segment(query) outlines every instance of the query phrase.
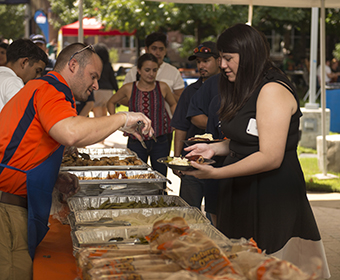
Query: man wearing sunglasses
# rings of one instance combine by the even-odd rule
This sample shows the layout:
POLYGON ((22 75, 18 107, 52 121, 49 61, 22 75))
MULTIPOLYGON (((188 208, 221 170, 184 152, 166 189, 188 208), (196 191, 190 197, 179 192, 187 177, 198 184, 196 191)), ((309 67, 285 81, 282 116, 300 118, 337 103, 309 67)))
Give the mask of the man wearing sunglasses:
POLYGON ((30 81, 6 104, 0 114, 0 241, 0 279, 32 279, 32 262, 36 247, 44 237, 48 229, 47 225, 49 216, 52 197, 52 191, 54 187, 68 195, 76 193, 79 188, 78 179, 72 174, 59 172, 64 146, 73 146, 80 147, 93 144, 105 138, 118 129, 132 133, 139 139, 140 135, 136 134, 134 127, 138 121, 144 122, 143 133, 152 135, 151 121, 141 113, 133 113, 127 112, 99 118, 89 118, 77 115, 75 100, 85 101, 93 90, 98 89, 98 82, 102 69, 102 63, 100 58, 94 51, 91 45, 86 46, 80 43, 68 45, 59 55, 54 70, 49 72, 44 77, 30 81))
MULTIPOLYGON (((191 99, 195 96, 197 92, 210 77, 219 73, 219 54, 216 48, 216 43, 209 41, 207 41, 195 48, 192 55, 187 59, 190 61, 196 60, 197 69, 201 77, 194 83, 185 88, 179 100, 170 125, 175 128, 174 152, 174 156, 179 157, 180 155, 184 156, 188 153, 184 149, 184 140, 188 139, 197 135, 205 134, 205 128, 201 128, 194 125, 187 117, 188 110, 191 99)), ((205 180, 201 180, 189 175, 183 175, 178 171, 173 170, 174 173, 181 178, 180 195, 189 205, 194 206, 201 209, 202 200, 205 195, 206 197, 206 187, 205 180)), ((209 206, 206 202, 205 210, 209 213, 214 211, 210 211, 209 206)), ((207 196, 205 200, 207 203, 207 196)))

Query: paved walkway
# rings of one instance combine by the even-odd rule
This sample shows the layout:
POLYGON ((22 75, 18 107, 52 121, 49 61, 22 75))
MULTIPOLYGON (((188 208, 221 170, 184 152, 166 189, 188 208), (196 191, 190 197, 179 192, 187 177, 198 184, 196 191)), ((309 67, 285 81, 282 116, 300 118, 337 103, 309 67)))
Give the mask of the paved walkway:
MULTIPOLYGON (((323 241, 330 270, 332 277, 329 279, 336 280, 340 280, 340 193, 308 193, 307 195, 312 207, 323 241)), ((108 147, 126 147, 127 139, 120 131, 114 133, 103 142, 108 147)), ((168 184, 168 187, 172 190, 168 192, 171 195, 179 195, 179 189, 180 181, 178 177, 174 175, 172 171, 168 169, 168 177, 172 184, 168 184)), ((101 144, 97 144, 90 147, 105 147, 101 144)))

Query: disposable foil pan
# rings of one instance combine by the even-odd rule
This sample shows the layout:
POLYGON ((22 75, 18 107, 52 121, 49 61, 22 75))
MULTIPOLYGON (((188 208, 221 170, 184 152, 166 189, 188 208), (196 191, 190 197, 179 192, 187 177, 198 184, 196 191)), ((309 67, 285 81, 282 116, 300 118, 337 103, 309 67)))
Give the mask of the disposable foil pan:
MULTIPOLYGON (((135 157, 143 163, 139 165, 107 165, 95 166, 91 165, 87 166, 61 166, 60 170, 65 171, 73 170, 75 171, 79 171, 100 170, 145 170, 151 168, 148 164, 142 161, 141 159, 134 155, 133 155, 111 154, 113 155, 107 155, 107 157, 112 157, 116 156, 119 157, 119 161, 129 157, 135 157)), ((104 155, 89 155, 92 160, 96 158, 100 159, 101 158, 106 156, 104 155)))
MULTIPOLYGON (((132 245, 136 244, 140 244, 144 237, 152 232, 152 225, 148 226, 135 226, 127 227, 105 228, 97 228, 86 230, 79 230, 73 232, 74 236, 73 243, 74 241, 74 247, 82 247, 91 246, 96 244, 100 245, 113 244, 111 243, 122 244, 128 244, 132 245)), ((231 244, 230 240, 213 226, 210 224, 189 224, 190 229, 201 230, 218 245, 222 248, 227 249, 231 248, 231 244)))
POLYGON ((78 152, 80 153, 84 153, 95 156, 96 155, 100 156, 111 155, 117 155, 115 154, 124 155, 136 155, 136 153, 127 148, 78 148, 78 152))
MULTIPOLYGON (((181 197, 172 195, 142 195, 120 196, 112 195, 110 196, 98 196, 70 197, 67 201, 69 207, 71 211, 75 211, 88 210, 88 208, 98 208, 102 204, 108 200, 111 203, 118 203, 139 202, 150 205, 154 202, 157 203, 162 199, 165 203, 169 204, 173 203, 177 206, 181 207, 185 206, 189 206, 187 202, 184 201, 181 197)), ((102 210, 105 211, 105 209, 102 210)))
POLYGON ((100 170, 78 171, 72 171, 68 171, 75 175, 79 178, 79 184, 104 184, 127 183, 132 183, 159 182, 165 182, 169 181, 167 178, 158 172, 153 170, 100 170), (108 176, 116 176, 122 179, 108 179, 107 180, 108 176), (124 179, 124 175, 128 177, 128 179, 124 179), (146 178, 149 176, 155 178, 146 178), (143 176, 143 178, 139 177, 143 176), (92 179, 85 179, 90 178, 92 179))
POLYGON ((122 222, 131 224, 131 226, 141 226, 152 225, 157 221, 166 219, 167 220, 176 217, 181 217, 185 219, 188 224, 210 224, 210 222, 197 207, 168 207, 166 208, 151 208, 129 209, 120 209, 98 210, 85 210, 72 212, 74 213, 74 221, 70 218, 70 224, 73 229, 84 229, 94 227, 101 227, 99 226, 109 227, 111 222, 114 224, 118 222, 122 222))
POLYGON ((93 183, 88 183, 89 181, 80 184, 80 189, 78 193, 74 197, 94 196, 121 195, 160 195, 164 193, 164 182, 140 182, 124 184, 121 182, 126 182, 126 180, 120 180, 119 183, 115 182, 110 184, 100 183, 95 184, 93 183))

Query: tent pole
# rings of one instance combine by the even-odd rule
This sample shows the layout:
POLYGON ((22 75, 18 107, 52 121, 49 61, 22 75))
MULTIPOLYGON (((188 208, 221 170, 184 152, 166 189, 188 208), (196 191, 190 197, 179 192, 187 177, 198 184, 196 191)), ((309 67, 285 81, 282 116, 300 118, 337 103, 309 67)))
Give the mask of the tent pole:
POLYGON ((326 33, 325 26, 325 0, 321 0, 321 8, 320 31, 320 56, 321 72, 320 76, 321 84, 321 98, 322 112, 321 116, 322 138, 322 157, 323 171, 323 175, 326 176, 327 174, 327 159, 326 154, 327 156, 326 135, 326 129, 325 106, 326 102, 325 85, 325 64, 326 60, 325 53, 325 31, 326 33))
POLYGON ((251 26, 252 24, 253 11, 253 7, 252 2, 250 5, 249 3, 248 10, 248 20, 247 24, 251 26))
POLYGON ((84 39, 83 24, 83 0, 79 0, 79 4, 78 2, 79 8, 78 6, 79 10, 78 19, 79 23, 78 36, 78 42, 83 43, 84 43, 84 39))
POLYGON ((305 104, 305 108, 308 109, 318 109, 319 107, 317 103, 316 102, 316 88, 317 66, 317 62, 318 36, 318 32, 319 8, 315 7, 312 8, 311 29, 310 52, 310 65, 309 88, 309 102, 305 104))
POLYGON ((30 27, 31 11, 31 6, 28 2, 26 5, 25 3, 25 38, 29 38, 30 34, 30 27))

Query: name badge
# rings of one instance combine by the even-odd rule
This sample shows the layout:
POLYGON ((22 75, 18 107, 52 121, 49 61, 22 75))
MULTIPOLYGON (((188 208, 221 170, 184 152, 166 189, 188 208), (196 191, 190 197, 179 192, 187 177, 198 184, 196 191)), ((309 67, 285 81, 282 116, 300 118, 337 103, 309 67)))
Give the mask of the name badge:
POLYGON ((251 118, 249 121, 246 131, 249 134, 254 136, 258 136, 258 133, 256 119, 252 118, 251 118))

